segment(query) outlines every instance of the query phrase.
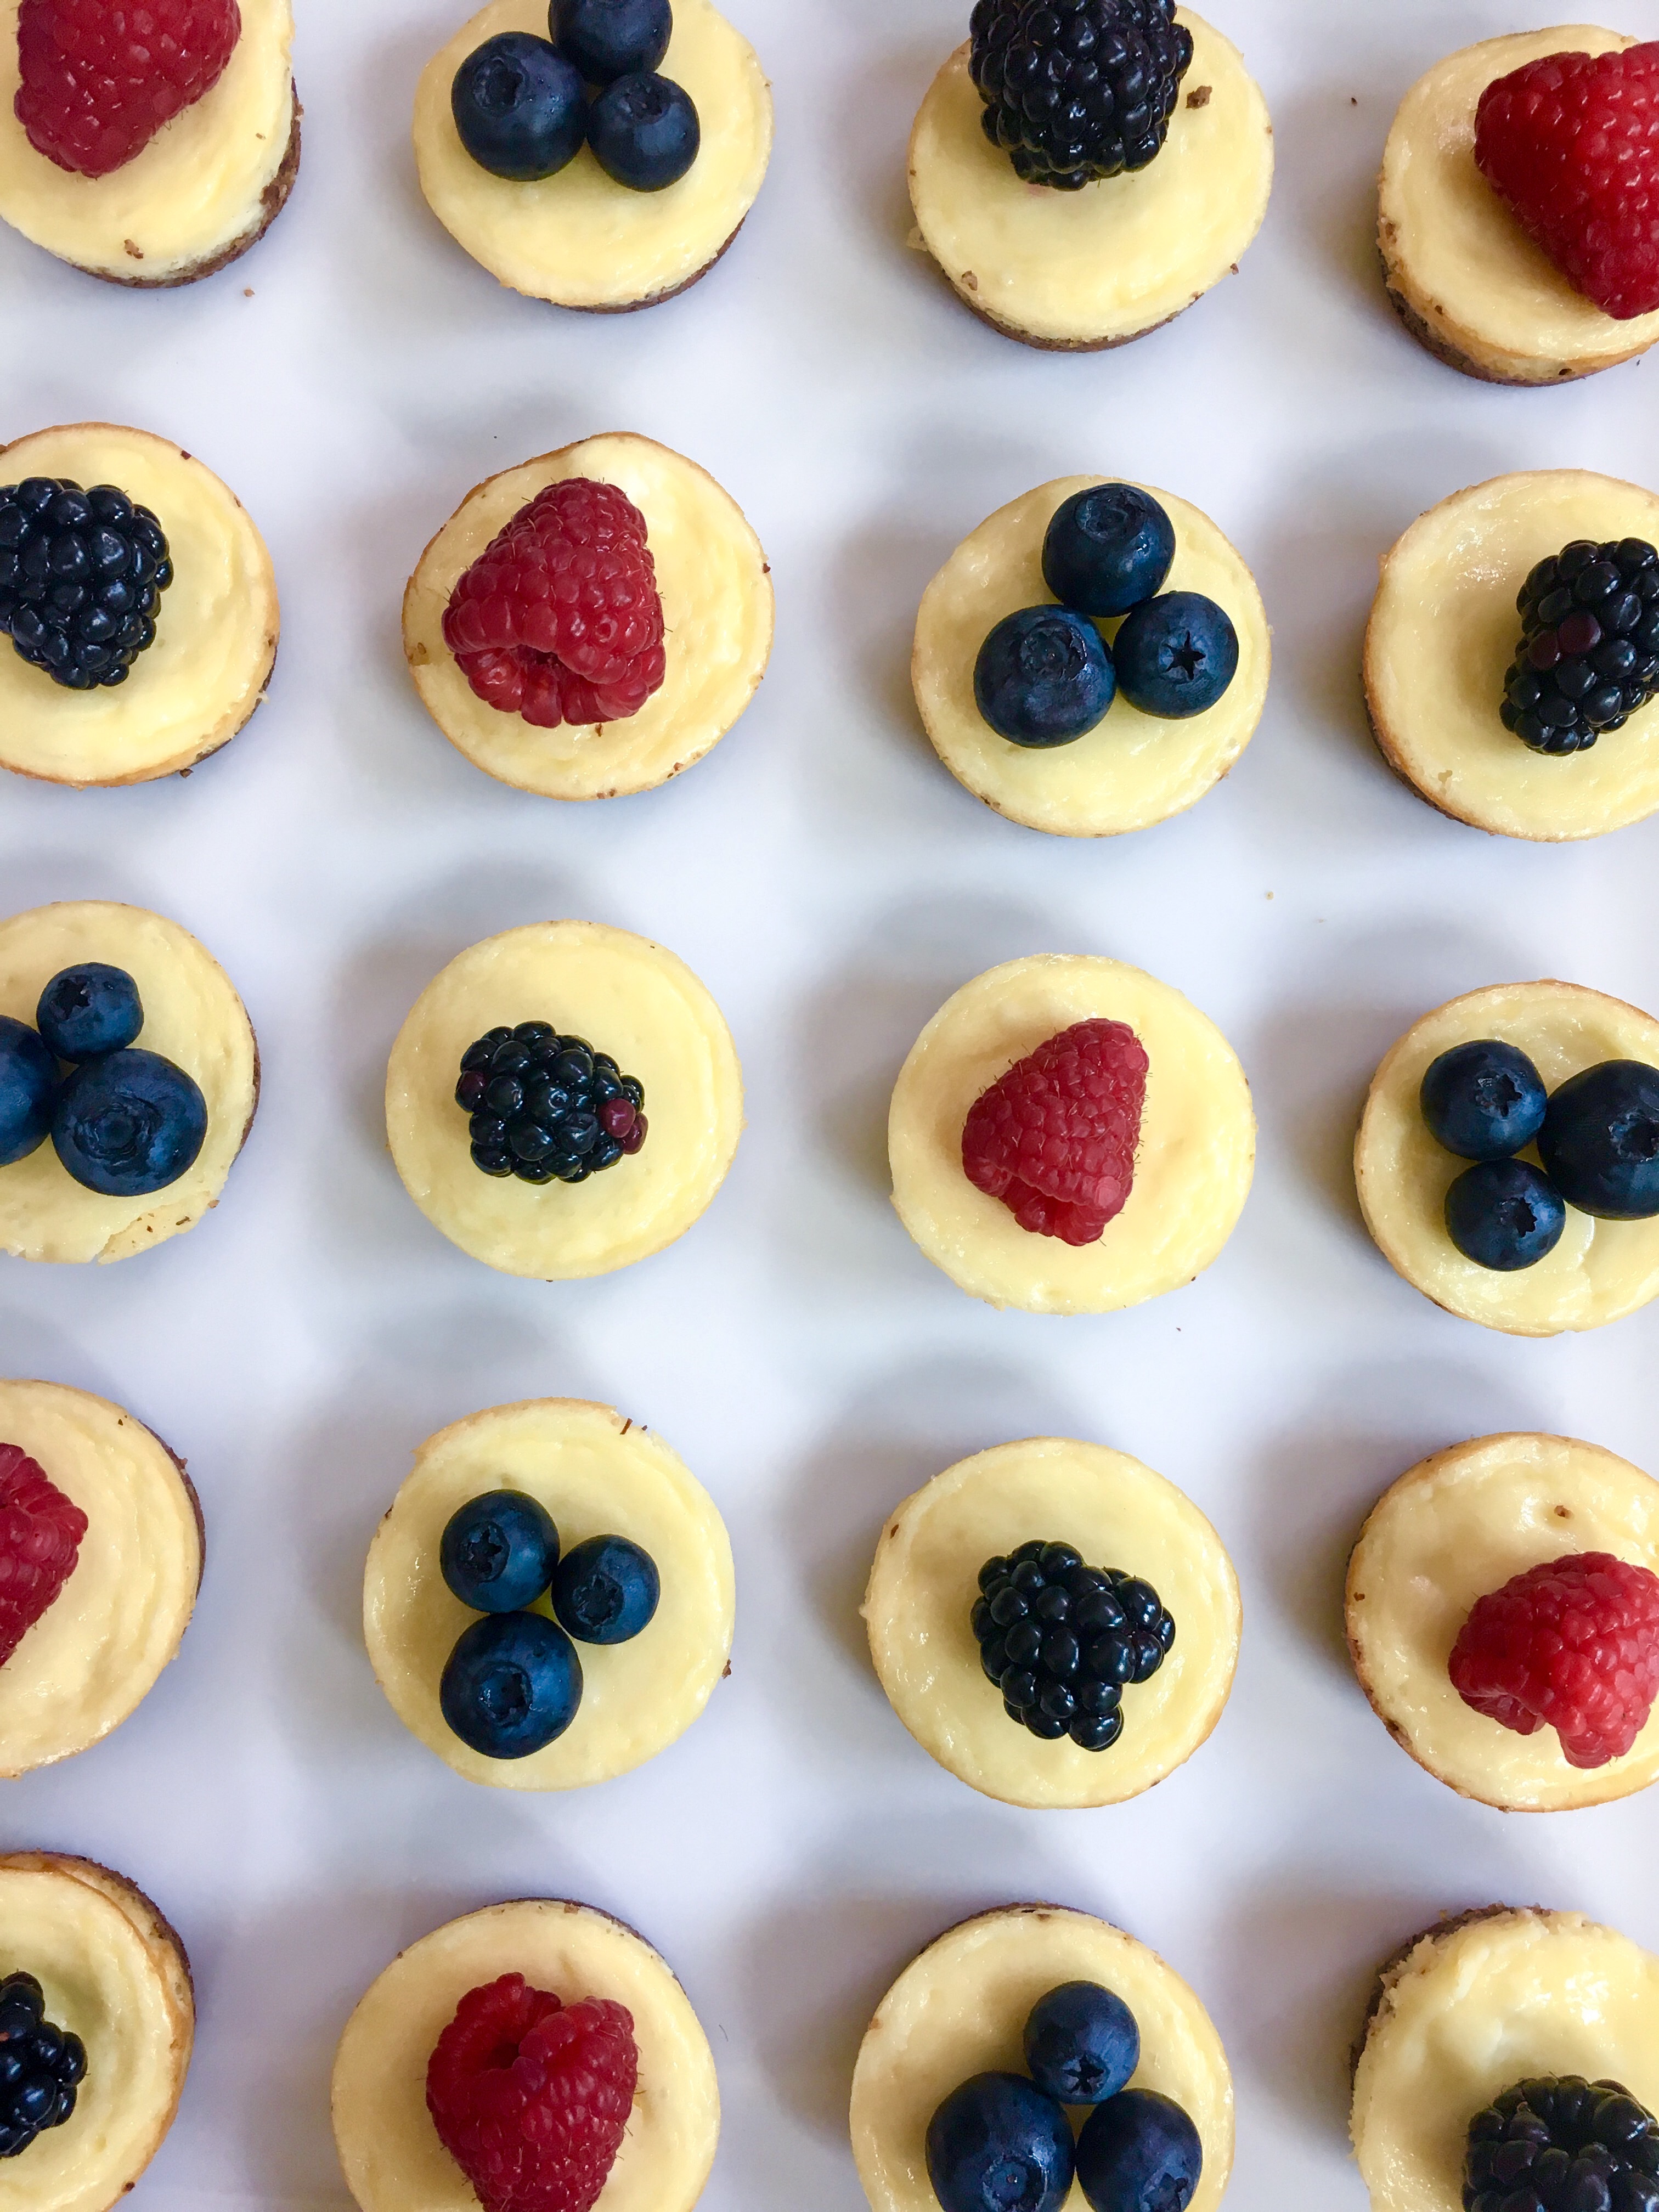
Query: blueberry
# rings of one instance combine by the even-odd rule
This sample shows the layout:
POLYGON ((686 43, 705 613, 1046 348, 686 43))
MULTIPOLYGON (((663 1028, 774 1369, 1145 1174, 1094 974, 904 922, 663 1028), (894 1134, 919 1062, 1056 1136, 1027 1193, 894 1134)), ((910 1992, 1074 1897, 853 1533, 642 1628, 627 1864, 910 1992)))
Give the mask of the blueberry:
POLYGON ((575 1546, 558 1564, 552 1580, 551 1600, 556 1617, 570 1635, 589 1644, 609 1645, 627 1642, 640 1633, 653 1620, 659 1600, 659 1578, 654 1561, 640 1547, 618 1535, 600 1535, 575 1546))
POLYGON ((1551 1097, 1538 1148, 1547 1170, 1566 1202, 1596 1218, 1644 1220, 1659 1214, 1659 1069, 1637 1060, 1618 1060, 1603 1062, 1567 1079, 1551 1097))
POLYGON ((1496 1040, 1472 1040, 1441 1054, 1430 1066, 1422 1080, 1419 1097, 1424 1121, 1438 1144, 1462 1158, 1480 1161, 1511 1157, 1532 1141, 1543 1126, 1548 1093, 1531 1060, 1512 1045, 1496 1040))
POLYGON ((944 2212, 1060 2212, 1074 2174, 1074 2148, 1070 2123, 1060 2104, 1030 2081, 1011 2073, 984 2072, 971 2078, 948 2095, 932 2116, 925 2140, 928 2179, 944 2212))
POLYGON ((1079 1980, 1058 1986, 1039 2000, 1029 2016, 1023 2037, 1026 2064, 1037 2085, 1065 2105, 1097 2105, 1115 2095, 1127 2085, 1139 2062, 1139 2030, 1131 2009, 1117 1995, 1097 1984, 1079 1980))
POLYGON ((500 1490, 476 1498, 459 1509, 446 1524, 441 1542, 440 1562, 445 1583, 462 1603, 482 1612, 499 1614, 527 1607, 547 1590, 558 1559, 560 1543, 556 1525, 538 1501, 520 1492, 500 1490))
POLYGON ((587 133, 588 116, 582 79, 577 69, 545 41, 523 33, 506 33, 489 40, 463 62, 452 85, 452 112, 461 142, 475 162, 490 173, 512 181, 531 181, 551 176, 564 168, 577 155, 587 133))
POLYGON ((1203 2166, 1202 2145, 1194 2124, 1182 2106, 1157 2091, 1127 2088, 1097 2107, 1083 2128, 1077 2144, 1077 2178, 1093 2212, 1185 2212, 1197 2187, 1203 2166))
POLYGON ((102 963, 90 963, 62 970, 47 983, 37 1006, 37 1026, 45 1042, 60 1059, 79 1063, 134 1044, 143 1026, 143 1012, 137 984, 127 972, 102 963))
POLYGON ((1556 1248, 1565 1225, 1565 1207, 1559 1190, 1540 1170, 1518 1159, 1484 1161, 1465 1170, 1450 1184, 1443 1205, 1447 1231, 1457 1250, 1476 1265, 1496 1272, 1515 1272, 1537 1264, 1556 1248))
POLYGON ((51 1136, 61 1164, 76 1182, 105 1195, 126 1198, 151 1194, 173 1184, 190 1169, 200 1152, 207 1131, 207 1106, 200 1088, 188 1074, 166 1058, 148 1050, 127 1048, 85 1063, 72 1072, 57 1095, 51 1136))
POLYGON ((1206 711, 1220 699, 1232 682, 1238 663, 1238 641, 1231 618, 1217 604, 1197 593, 1176 591, 1143 603, 1131 611, 1115 636, 1112 650, 1119 685, 1127 699, 1142 713, 1161 719, 1184 719, 1206 711))
POLYGON ((623 76, 657 71, 666 53, 673 28, 671 0, 550 0, 549 34, 554 44, 590 83, 605 87, 623 76))
POLYGON ((1086 617, 1064 608, 1045 605, 1020 611, 1004 618, 992 629, 978 653, 974 678, 975 701, 981 717, 1000 736, 1023 746, 1038 748, 1071 744, 1098 726, 1112 705, 1118 687, 1112 658, 1097 630, 1086 617))
POLYGON ((462 1632, 440 1678, 440 1703, 445 1722, 455 1735, 483 1757, 520 1759, 539 1751, 563 1734, 576 1716, 582 1692, 582 1670, 575 1649, 562 1628, 538 1613, 519 1611, 483 1615, 462 1632))
POLYGON ((696 106, 682 87, 653 72, 621 76, 601 94, 589 114, 588 136, 596 160, 614 181, 635 191, 656 192, 673 185, 685 175, 697 158, 702 132, 696 106))
POLYGON ((1176 537, 1166 512, 1148 494, 1128 483, 1109 483, 1085 489, 1063 502, 1049 524, 1042 554, 1044 580, 1060 605, 1091 617, 1119 617, 1160 592, 1174 560, 1176 537))
POLYGON ((0 1016, 0 1168, 11 1164, 33 1153, 50 1133, 58 1069, 54 1057, 32 1027, 10 1017, 0 1016))

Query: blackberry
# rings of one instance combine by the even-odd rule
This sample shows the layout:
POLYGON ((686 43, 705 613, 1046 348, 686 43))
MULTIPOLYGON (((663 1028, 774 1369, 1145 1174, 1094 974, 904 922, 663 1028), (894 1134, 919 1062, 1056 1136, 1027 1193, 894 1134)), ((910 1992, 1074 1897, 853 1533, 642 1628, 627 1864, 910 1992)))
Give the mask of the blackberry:
POLYGON ((63 2124, 75 2111, 78 2088, 87 2071, 87 2053, 80 2037, 60 2029, 45 2019, 45 2002, 40 1983, 27 1972, 13 1972, 0 1980, 0 2158, 16 2157, 27 2149, 43 2130, 63 2124))
POLYGON ((580 1182, 640 1151, 647 1133, 642 1085, 621 1073, 615 1060, 578 1036, 561 1034, 549 1023, 528 1020, 513 1028, 496 1027, 469 1048, 462 1060, 455 1101, 469 1115, 472 1161, 483 1172, 495 1176, 516 1176, 528 1183, 580 1182))
POLYGON ((1580 2212, 1580 2208, 1613 2208, 1613 2212, 1659 2212, 1659 2123, 1617 2081, 1553 2076, 1524 2081, 1509 2088, 1469 2121, 1462 2203, 1468 2212, 1580 2212))
POLYGON ((1191 33, 1174 21, 1175 0, 976 0, 970 21, 970 73, 986 108, 981 121, 988 138, 1006 152, 1021 179, 1066 191, 1147 165, 1159 154, 1193 50, 1191 33))
POLYGON ((33 478, 0 489, 0 632, 9 633, 16 653, 64 687, 83 690, 124 683, 138 655, 154 643, 161 593, 171 585, 173 574, 167 538, 155 515, 115 487, 102 484, 87 491, 69 479, 33 478))
POLYGON ((981 1567, 971 1622, 985 1674, 1001 1692, 1007 1716, 1044 1741, 1066 1736, 1086 1751, 1107 1750, 1122 1732, 1121 1691, 1155 1674, 1175 1641, 1176 1623, 1150 1584, 1118 1569, 1092 1569, 1074 1548, 1062 1542, 1030 1540, 1006 1556, 992 1558, 981 1567))
POLYGON ((1516 599, 1524 629, 1508 673, 1500 714, 1504 726, 1535 751, 1565 756, 1593 745, 1600 734, 1615 730, 1659 692, 1659 550, 1645 541, 1629 538, 1601 544, 1576 540, 1533 569, 1516 599))

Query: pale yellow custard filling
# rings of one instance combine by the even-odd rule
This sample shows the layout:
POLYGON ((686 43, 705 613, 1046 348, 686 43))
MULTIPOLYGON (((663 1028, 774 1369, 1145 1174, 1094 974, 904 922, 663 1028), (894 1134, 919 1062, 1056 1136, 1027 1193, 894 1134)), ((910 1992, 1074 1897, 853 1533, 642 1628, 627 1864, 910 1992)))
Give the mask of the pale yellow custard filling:
POLYGON ((639 2054, 636 2098, 624 2140, 601 2194, 602 2212, 690 2212, 707 2179, 719 2136, 720 2097, 712 2052, 690 2002, 662 1959, 632 1929, 591 1907, 558 1900, 526 1900, 495 1905, 448 1923, 406 1948, 370 1987, 345 2025, 333 2069, 331 2100, 336 2141, 346 2182, 362 2212, 476 2212, 478 2198, 437 2135, 425 2102, 426 2068, 439 2038, 469 1990, 514 1972, 569 2004, 592 1996, 617 2002, 629 2010, 639 2054))
MULTIPOLYGON (((1000 509, 965 539, 927 588, 918 617, 912 662, 913 684, 923 723, 943 763, 965 787, 1000 813, 1035 829, 1073 836, 1109 836, 1150 826, 1195 804, 1236 763, 1260 721, 1267 689, 1272 644, 1261 597, 1243 562, 1212 522, 1198 509, 1164 491, 1152 491, 1175 526, 1177 552, 1164 591, 1199 592, 1224 609, 1239 636, 1239 667, 1226 693, 1207 711, 1187 720, 1162 720, 1142 714, 1120 693, 1102 724, 1071 744, 1042 749, 1022 747, 1000 737, 981 716, 973 690, 975 662, 989 631, 1008 614, 1053 600, 1041 571, 1044 537, 1055 512, 1072 495, 1108 478, 1079 475, 1046 483, 1000 509)), ((1101 624, 1109 639, 1121 624, 1101 624)))
MULTIPOLYGON (((1188 2212, 1216 2212, 1231 2173, 1235 2141, 1231 2071, 1220 2039, 1197 1996, 1155 1953, 1105 1921, 1054 1905, 1026 1904, 986 1913, 948 1930, 915 1959, 884 1996, 863 2039, 854 2071, 850 2117, 854 2160, 872 2212, 939 2212, 924 2151, 928 2123, 945 2097, 981 2070, 1024 2072, 1021 2041, 1024 2022, 1037 2000, 1068 1980, 1094 1981, 1123 1999, 1135 2016, 1141 2039, 1140 2062, 1130 2086, 1162 2094, 1182 2106, 1200 2133, 1204 2167, 1188 2212)), ((1065 2212, 1089 2212, 1079 2185, 1066 2198, 1065 2212)))

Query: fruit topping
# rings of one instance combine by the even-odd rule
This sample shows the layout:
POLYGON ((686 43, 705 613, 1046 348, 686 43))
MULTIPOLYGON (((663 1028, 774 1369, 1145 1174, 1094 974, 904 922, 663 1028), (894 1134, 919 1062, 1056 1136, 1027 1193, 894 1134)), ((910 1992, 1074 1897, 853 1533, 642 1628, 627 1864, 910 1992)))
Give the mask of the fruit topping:
POLYGON ((657 71, 666 54, 673 29, 671 0, 550 0, 550 37, 587 82, 603 88, 624 76, 657 71))
MULTIPOLYGON (((25 1635, 57 1600, 77 1565, 79 1547, 89 1527, 86 1515, 52 1482, 40 1465, 15 1443, 0 1443, 0 1666, 9 1661, 25 1635)), ((0 2059, 0 2106, 5 2094, 5 2069, 0 2059)), ((3 2027, 3 2002, 0 2001, 0 2028, 3 2027)))
POLYGON ((485 1614, 462 1632, 444 1668, 440 1683, 440 1709, 450 1730, 481 1756, 503 1759, 529 1757, 558 1739, 575 1718, 582 1692, 582 1669, 575 1649, 563 1629, 538 1612, 518 1610, 485 1614))
POLYGON ((1497 80, 1483 92, 1476 113, 1475 158, 1481 173, 1570 283, 1612 317, 1625 320, 1659 309, 1659 41, 1592 57, 1575 51, 1550 55, 1497 80))
POLYGON ((169 1060, 151 1051, 130 1048, 84 1062, 71 1073, 57 1095, 52 1131, 52 1143, 63 1167, 82 1186, 109 1197, 129 1198, 154 1194, 174 1183, 194 1164, 205 1139, 209 1116, 204 1093, 191 1077, 169 1060))
POLYGON ((112 5, 110 0, 21 0, 16 18, 20 81, 14 109, 34 149, 62 168, 91 178, 103 177, 130 162, 173 118, 198 101, 218 82, 241 35, 241 20, 236 0, 144 0, 143 6, 112 5))
POLYGON ((1202 2144, 1196 2128, 1186 2111, 1172 2099, 1151 2089, 1127 2089, 1097 2106, 1083 2126, 1077 2142, 1077 2179, 1093 2212, 1185 2212, 1198 2186, 1203 2166, 1202 2144))
POLYGON ((514 1175, 531 1184, 578 1183, 641 1150, 648 1130, 642 1085, 621 1072, 615 1060, 580 1037, 559 1034, 550 1023, 530 1021, 492 1030, 469 1048, 462 1060, 455 1101, 469 1115, 472 1161, 482 1171, 494 1176, 514 1175))
POLYGON ((1468 2212, 1659 2212, 1659 2123, 1617 2081, 1549 2076, 1514 2084, 1469 2121, 1462 2199, 1468 2212))
POLYGON ((467 57, 457 72, 452 88, 452 112, 463 147, 476 163, 493 175, 517 183, 553 176, 574 160, 587 137, 587 111, 585 89, 579 70, 545 40, 516 31, 492 37, 467 57))
POLYGON ((1460 1158, 1477 1161, 1506 1158, 1520 1152, 1536 1137, 1544 1122, 1548 1094, 1533 1062, 1516 1047, 1498 1040, 1471 1040, 1439 1054, 1425 1072, 1419 1091, 1420 1110, 1431 1133, 1443 1148, 1460 1158))
POLYGON ((1079 1246, 1097 1241, 1128 1200, 1133 1183, 1149 1063, 1145 1049, 1128 1024, 1091 1018, 1050 1037, 982 1093, 967 1115, 962 1139, 964 1172, 977 1188, 1008 1206, 1023 1229, 1079 1246))
POLYGON ((927 2126, 925 2148, 927 2177, 943 2212, 1059 2212, 1072 2188, 1076 2153, 1069 2119, 1059 2103, 1031 2081, 1013 2073, 990 2071, 976 2075, 951 2092, 936 2109, 927 2126))
POLYGON ((615 1535, 599 1535, 574 1547, 559 1563, 552 1577, 550 1597, 556 1619, 571 1637, 588 1644, 613 1646, 630 1640, 648 1626, 657 1612, 660 1591, 659 1571, 650 1555, 629 1540, 615 1535))
POLYGON ((1565 1227, 1565 1210, 1560 1193, 1540 1170, 1520 1159, 1495 1159, 1480 1162, 1457 1176, 1447 1190, 1443 1213, 1448 1235, 1457 1250, 1477 1266, 1495 1272, 1517 1272, 1535 1265, 1555 1249, 1565 1227))
POLYGON ((1160 152, 1193 51, 1190 32, 1175 21, 1175 0, 976 0, 970 21, 970 73, 984 104, 983 127, 990 142, 1007 152, 1018 177, 1027 182, 1067 190, 1148 166, 1160 152))
POLYGON ((1659 1215, 1659 1069, 1638 1061, 1619 1060, 1600 1063, 1567 1079, 1551 1097, 1538 1146, 1546 1168, 1567 1202, 1589 1215, 1616 1220, 1647 1219, 1659 1215))
POLYGON ((688 173, 697 158, 701 143, 701 121, 694 102, 682 87, 659 74, 641 73, 619 77, 601 93, 589 117, 589 139, 596 161, 614 181, 635 192, 656 192, 674 185, 688 173))
POLYGON ((1162 591, 1176 553, 1176 533, 1166 511, 1149 494, 1131 484, 1113 482, 1089 488, 1064 501, 1048 525, 1042 551, 1043 580, 1061 605, 1096 618, 1120 616, 1162 591))
POLYGON ((143 1025, 143 1010, 136 982, 127 972, 101 963, 85 963, 61 971, 47 983, 38 1003, 36 1023, 43 1042, 58 1059, 79 1064, 135 1043, 143 1025))
POLYGON ((33 1028, 11 1017, 0 1016, 0 1169, 33 1154, 50 1133, 58 1079, 57 1062, 33 1028))
POLYGON ((15 2157, 27 2151, 44 2130, 64 2124, 75 2112, 78 2090, 87 2074, 87 2052, 79 2035, 65 2032, 46 2019, 44 1991, 40 1982, 27 1972, 14 1971, 0 1980, 0 2160, 15 2157))
POLYGON ((1230 617, 1212 601, 1199 593, 1175 591, 1143 602, 1132 610, 1118 630, 1111 648, 1120 688, 1125 698, 1143 714, 1160 719, 1185 719, 1205 712, 1224 696, 1236 675, 1239 656, 1238 638, 1230 617))
POLYGON ((1146 1682, 1156 1674, 1176 1640, 1176 1624, 1152 1585, 1120 1570, 1091 1569, 1073 1547, 1062 1542, 1030 1540, 1006 1557, 994 1557, 982 1566, 970 1621, 986 1675, 1001 1692, 1008 1717, 1045 1741, 1066 1737, 1085 1751, 1103 1751, 1116 1741, 1123 1729, 1122 1692, 1127 1686, 1146 1682))
POLYGON ((520 1492, 500 1490, 474 1498, 450 1516, 439 1546, 441 1571, 449 1590, 465 1605, 491 1614, 514 1612, 531 1606, 547 1591, 559 1558, 560 1540, 556 1524, 539 1502, 520 1492))
POLYGON ((101 484, 87 492, 70 479, 32 478, 0 489, 0 632, 9 633, 17 654, 65 687, 83 690, 125 682, 136 659, 155 641, 161 595, 173 580, 167 539, 155 515, 115 487, 101 484))
POLYGON ((1117 687, 1111 656, 1097 630, 1087 618, 1064 607, 1043 605, 1021 610, 1004 618, 989 633, 977 656, 974 677, 975 702, 982 719, 1000 736, 1025 748, 1040 749, 1071 744, 1098 726, 1112 705, 1117 687))
POLYGON ((583 478, 568 478, 546 487, 508 522, 454 586, 443 623, 445 639, 475 693, 499 712, 520 714, 535 727, 594 725, 632 717, 662 684, 665 672, 663 612, 643 515, 619 489, 583 478))
POLYGON ((1065 2106, 1097 2105, 1116 2095, 1128 2084, 1139 2063, 1140 2037, 1134 2014, 1119 1996, 1098 1984, 1075 1980, 1048 1991, 1031 2010, 1023 2035, 1025 2063, 1036 2084, 1065 2106))
POLYGON ((516 1972, 467 1992, 434 2049, 427 2068, 426 2103, 440 2139, 474 2189, 484 2212, 592 2212, 615 2163, 632 2110, 638 2078, 639 2054, 631 2013, 614 2001, 590 1996, 567 2006, 554 1994, 529 1987, 516 1972))
POLYGON ((1535 751, 1563 756, 1593 746, 1600 734, 1615 730, 1659 692, 1659 552, 1647 541, 1631 538, 1603 544, 1576 540, 1533 568, 1516 598, 1524 630, 1508 672, 1499 715, 1504 726, 1535 751))
POLYGON ((1659 1694, 1659 1576, 1606 1553, 1565 1555, 1523 1572, 1476 1601, 1457 1637, 1448 1667, 1452 1686, 1472 1710, 1525 1736, 1546 1726, 1556 1729, 1565 1759, 1575 1768, 1596 1769, 1631 1751, 1659 1694))

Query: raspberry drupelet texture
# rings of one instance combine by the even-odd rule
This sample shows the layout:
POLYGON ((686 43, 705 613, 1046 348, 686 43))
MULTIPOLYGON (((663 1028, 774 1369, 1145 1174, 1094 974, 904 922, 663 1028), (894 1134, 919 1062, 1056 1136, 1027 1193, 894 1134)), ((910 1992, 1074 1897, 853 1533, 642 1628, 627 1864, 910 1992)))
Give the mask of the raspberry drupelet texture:
POLYGON ((15 1444, 0 1442, 0 1666, 11 1658, 26 1632, 55 1602, 77 1565, 79 1547, 89 1527, 86 1515, 54 1486, 39 1464, 15 1444))
POLYGON ((1079 1246, 1096 1242, 1127 1200, 1132 1188, 1149 1063, 1145 1049, 1127 1024, 1091 1018, 1047 1040, 981 1095, 968 1114, 962 1137, 963 1170, 975 1187, 1008 1206, 1023 1229, 1079 1246))
POLYGON ((165 125, 202 98, 222 76, 242 32, 237 0, 22 0, 16 21, 21 84, 15 98, 15 111, 34 149, 62 168, 94 179, 107 175, 131 161, 165 125))
POLYGON ((663 613, 644 516, 617 487, 571 477, 545 488, 501 531, 454 587, 444 620, 445 640, 475 693, 500 712, 518 714, 536 727, 597 725, 632 717, 662 684, 665 672, 663 613))
POLYGON ((1631 1751, 1659 1694, 1659 1575, 1606 1553, 1583 1553, 1541 1564, 1477 1601, 1454 1644, 1449 1670, 1453 1687, 1473 1710, 1525 1736, 1553 1726, 1568 1764, 1584 1770, 1600 1767, 1631 1751))
POLYGON ((1174 21, 1176 0, 976 0, 970 22, 970 73, 984 104, 985 136, 1007 154, 1019 179, 1068 191, 1151 163, 1164 146, 1181 82, 1194 57, 1191 33, 1174 21))
POLYGON ((1535 751, 1563 756, 1593 745, 1600 734, 1616 731, 1659 691, 1659 550, 1643 539, 1613 542, 1574 541, 1533 568, 1516 599, 1524 629, 1505 678, 1505 695, 1499 711, 1504 725, 1535 751))
POLYGON ((634 2101, 639 2059, 631 2014, 617 2002, 590 1997, 567 2007, 556 1995, 532 1988, 515 1972, 467 1992, 432 2051, 427 2075, 427 2102, 437 2134, 476 2191, 484 2212, 589 2212, 601 2193, 619 2151, 634 2101))

